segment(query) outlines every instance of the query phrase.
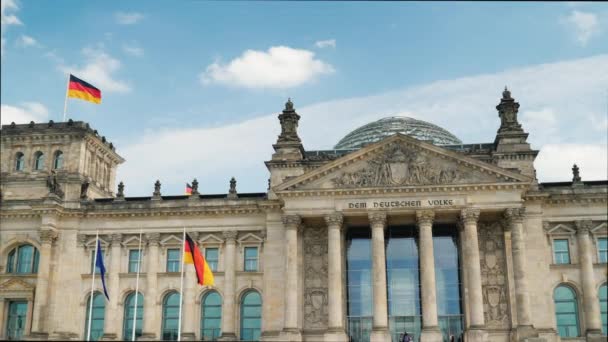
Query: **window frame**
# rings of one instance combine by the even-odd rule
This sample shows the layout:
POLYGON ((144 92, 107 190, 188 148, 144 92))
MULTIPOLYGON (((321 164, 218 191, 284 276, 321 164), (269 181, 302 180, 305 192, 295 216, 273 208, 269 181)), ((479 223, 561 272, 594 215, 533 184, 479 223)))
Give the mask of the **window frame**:
MULTIPOLYGON (((181 295, 178 291, 174 290, 172 290, 165 294, 163 297, 161 309, 161 337, 160 335, 161 340, 170 340, 172 339, 166 339, 164 338, 164 334, 166 329, 166 320, 169 319, 177 319, 177 317, 167 317, 166 312, 167 314, 167 303, 169 299, 169 297, 173 295, 177 295, 178 299, 178 300, 182 301, 181 295)), ((177 329, 179 329, 179 327, 178 326, 175 330, 175 336, 177 339, 177 329)), ((179 306, 179 301, 177 306, 178 308, 179 306)))
POLYGON ((92 299, 93 303, 92 318, 93 322, 91 324, 91 341, 95 341, 100 339, 104 335, 105 331, 105 314, 106 312, 105 297, 100 291, 95 291, 92 296, 90 294, 86 302, 85 313, 85 324, 84 329, 83 340, 86 339, 88 330, 90 307, 90 302, 92 299), (93 339, 93 323, 96 321, 101 321, 101 334, 98 339, 93 339), (101 318, 95 318, 96 306, 95 299, 99 297, 101 295, 103 305, 97 305, 97 309, 103 306, 103 315, 101 315, 101 318))
MULTIPOLYGON (((137 307, 137 316, 132 318, 136 321, 141 321, 141 328, 137 328, 140 324, 136 323, 136 332, 135 334, 136 338, 142 336, 143 332, 144 310, 144 295, 140 292, 136 293, 135 291, 131 291, 125 298, 123 306, 123 332, 122 330, 124 340, 131 340, 132 334, 132 329, 133 325, 128 316, 132 309, 132 304, 129 302, 135 295, 141 298, 141 302, 138 298, 137 307), (141 320, 138 318, 141 314, 141 320)), ((133 312, 134 317, 136 312, 133 312)))
POLYGON ((180 248, 173 248, 169 247, 167 248, 166 249, 166 253, 165 272, 170 273, 174 273, 181 272, 182 262, 182 249, 180 248), (171 259, 172 260, 169 259, 171 251, 177 251, 178 258, 177 260, 171 259), (170 262, 173 263, 177 263, 177 270, 170 270, 170 262))
POLYGON ((37 274, 39 265, 40 257, 40 253, 37 247, 30 243, 22 243, 12 248, 7 255, 6 270, 5 272, 8 274, 18 275, 37 274), (27 272, 20 272, 21 261, 21 257, 20 250, 26 247, 31 247, 33 250, 29 264, 27 267, 27 272))
POLYGON ((127 273, 136 273, 138 272, 137 268, 138 262, 139 261, 139 273, 141 274, 142 273, 143 257, 142 259, 143 250, 136 249, 134 248, 129 248, 127 252, 127 273), (131 256, 132 252, 136 252, 139 254, 138 257, 139 260, 135 260, 131 260, 131 256), (134 263, 134 270, 131 270, 132 263, 134 263))
POLYGON ((45 168, 45 154, 41 151, 37 151, 34 155, 33 171, 43 171, 45 168))
POLYGON ((213 272, 215 272, 219 271, 220 259, 220 250, 219 246, 208 246, 203 248, 203 253, 205 260, 213 272), (209 263, 209 260, 207 256, 207 251, 209 250, 216 250, 217 252, 217 258, 215 261, 215 270, 212 265, 212 264, 209 263))
POLYGON ((53 154, 53 160, 52 169, 55 170, 60 170, 64 168, 65 159, 64 154, 61 150, 56 150, 53 154), (57 162, 59 161, 60 163, 57 162))
MULTIPOLYGON (((555 314, 557 335, 562 339, 567 338, 574 338, 581 337, 581 332, 582 328, 581 323, 581 311, 579 307, 579 295, 575 288, 571 284, 565 283, 561 283, 554 287, 552 297, 554 306, 554 310, 553 314, 555 314), (562 336, 559 329, 560 325, 557 316, 558 316, 557 305, 559 302, 563 303, 567 303, 572 302, 575 306, 575 312, 565 312, 561 313, 562 315, 567 314, 574 314, 575 318, 576 330, 576 336, 562 336), (557 290, 561 287, 569 289, 573 295, 573 298, 568 300, 559 300, 559 301, 555 298, 557 290)), ((567 325, 568 328, 573 325, 567 325)))
MULTIPOLYGON (((213 341, 217 340, 221 336, 222 330, 222 323, 223 313, 222 309, 223 305, 223 299, 220 293, 216 290, 209 290, 202 295, 200 303, 201 303, 200 308, 200 334, 201 340, 204 340, 205 330, 219 330, 217 337, 211 337, 213 341), (209 305, 209 307, 219 307, 219 316, 207 317, 204 315, 206 303, 205 303, 211 294, 216 294, 219 298, 220 302, 219 305, 209 305), (219 328, 205 328, 205 319, 219 319, 219 328)), ((216 335, 213 331, 212 336, 216 335)))
POLYGON ((246 245, 244 246, 243 247, 243 271, 246 272, 259 272, 260 266, 260 247, 258 246, 250 245, 246 245), (256 251, 255 264, 256 265, 255 269, 248 269, 247 266, 247 261, 253 259, 247 257, 247 250, 249 249, 255 249, 256 251))
POLYGON ((14 164, 13 171, 20 172, 26 171, 25 170, 25 155, 23 152, 19 151, 14 154, 14 164))
POLYGON ((558 265, 563 265, 572 264, 571 252, 570 243, 570 239, 568 238, 563 237, 559 236, 560 237, 556 237, 552 238, 552 248, 553 260, 553 264, 558 265), (556 243, 559 242, 564 242, 565 240, 566 246, 566 251, 562 250, 558 251, 556 248, 556 243), (567 262, 561 262, 561 260, 558 260, 558 252, 560 256, 564 254, 565 253, 567 257, 567 262))
POLYGON ((596 253, 597 263, 600 264, 604 264, 608 263, 608 236, 601 234, 603 235, 599 235, 595 236, 596 253), (600 250, 600 240, 605 240, 606 242, 606 249, 604 250, 600 250), (602 261, 601 254, 602 256, 602 252, 606 252, 606 259, 602 261))
POLYGON ((259 319, 259 326, 257 330, 261 331, 260 332, 260 336, 261 338, 261 333, 263 318, 263 298, 261 292, 255 289, 247 289, 241 296, 239 302, 239 340, 243 341, 243 333, 244 329, 252 330, 253 328, 244 328, 244 319, 259 319), (259 304, 248 304, 247 307, 258 307, 259 305, 260 310, 260 315, 255 317, 251 316, 244 316, 245 307, 244 302, 247 296, 253 293, 257 294, 259 297, 259 304))

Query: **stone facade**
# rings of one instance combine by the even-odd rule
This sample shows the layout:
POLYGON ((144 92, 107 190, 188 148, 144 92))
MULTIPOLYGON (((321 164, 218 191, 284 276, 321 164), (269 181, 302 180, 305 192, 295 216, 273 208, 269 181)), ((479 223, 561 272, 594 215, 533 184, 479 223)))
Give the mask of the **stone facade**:
MULTIPOLYGON (((162 339, 165 319, 163 307, 167 294, 180 290, 180 273, 168 268, 170 253, 181 248, 183 227, 203 252, 217 248, 218 255, 214 286, 197 286, 192 265, 185 266, 181 337, 185 340, 202 339, 203 301, 214 290, 221 296, 221 322, 218 335, 221 340, 243 339, 243 299, 253 291, 261 296, 259 339, 270 341, 347 341, 354 335, 350 299, 347 236, 359 228, 369 233, 370 323, 363 336, 372 341, 388 341, 396 336, 387 285, 393 275, 387 272, 387 229, 414 226, 419 261, 420 341, 441 341, 446 338, 436 258, 443 251, 434 249, 435 233, 439 226, 453 227, 451 235, 457 244, 460 263, 458 276, 462 335, 469 341, 560 341, 553 290, 565 284, 576 293, 578 340, 603 340, 599 289, 607 280, 606 264, 600 249, 607 236, 607 181, 583 181, 577 167, 572 182, 537 183, 533 163, 538 151, 532 150, 517 116, 519 105, 506 89, 498 107, 500 124, 494 144, 439 146, 398 134, 355 150, 305 151, 297 130, 300 118, 290 100, 278 118, 282 129, 269 162, 270 186, 267 193, 236 193, 236 180, 230 181, 230 192, 223 195, 199 194, 195 188, 192 196, 165 196, 158 180, 150 197, 126 197, 122 182, 114 196, 116 166, 124 161, 106 139, 81 122, 2 126, 0 266, 0 339, 8 338, 16 318, 24 340, 85 340, 87 303, 91 290, 91 268, 96 234, 99 234, 107 271, 106 280, 110 297, 104 308, 103 340, 123 339, 126 298, 138 287, 143 299, 142 341, 162 339), (16 267, 21 246, 32 246, 36 249, 37 272, 18 272, 16 267), (142 266, 139 278, 131 271, 130 254, 142 247, 142 266), (568 262, 560 262, 555 241, 567 245, 568 262), (47 155, 42 167, 35 170, 35 152, 47 155), (63 152, 63 165, 57 168, 52 159, 57 150, 63 152), (9 309, 22 302, 24 315, 18 317, 9 309), (23 153, 24 168, 17 167, 18 154, 23 153), (248 248, 255 248, 257 257, 247 256, 248 248)), ((94 289, 101 292, 101 282, 95 281, 94 289)))

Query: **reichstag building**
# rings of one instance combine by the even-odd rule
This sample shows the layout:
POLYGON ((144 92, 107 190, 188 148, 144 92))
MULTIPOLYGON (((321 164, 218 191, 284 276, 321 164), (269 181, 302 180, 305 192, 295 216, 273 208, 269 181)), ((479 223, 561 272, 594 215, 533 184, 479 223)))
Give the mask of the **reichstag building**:
MULTIPOLYGON (((281 132, 265 164, 270 174, 266 193, 239 193, 233 180, 225 194, 201 194, 195 181, 190 196, 163 195, 160 181, 150 180, 151 197, 129 197, 114 175, 123 160, 113 144, 86 123, 76 121, 2 125, 1 133, 0 340, 84 340, 90 323, 92 340, 131 340, 134 329, 137 340, 173 340, 177 338, 179 302, 183 295, 181 340, 335 341, 339 342, 398 341, 405 331, 417 341, 605 341, 607 329, 607 181, 585 181, 583 171, 572 165, 572 180, 539 184, 533 163, 538 153, 527 141, 528 134, 518 119, 519 104, 505 88, 497 106, 496 133, 494 142, 467 144, 437 125, 405 117, 389 117, 362 126, 340 140, 333 150, 308 151, 298 135, 299 116, 290 100, 278 116, 281 132), (191 265, 186 265, 183 293, 179 293, 183 226, 198 245, 215 275, 215 286, 198 286, 191 265), (101 282, 97 280, 91 297, 91 278, 97 230, 107 270, 106 279, 110 300, 104 298, 101 282), (135 276, 141 249, 142 274, 135 276)), ((486 115, 496 115, 492 107, 486 115)))

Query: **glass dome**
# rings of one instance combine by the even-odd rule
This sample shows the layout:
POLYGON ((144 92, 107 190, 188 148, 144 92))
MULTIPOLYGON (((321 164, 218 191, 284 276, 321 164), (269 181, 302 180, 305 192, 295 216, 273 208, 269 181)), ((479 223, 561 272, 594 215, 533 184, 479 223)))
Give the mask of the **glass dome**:
POLYGON ((368 144, 376 142, 394 134, 399 133, 412 137, 419 140, 428 141, 436 145, 448 145, 463 144, 458 138, 446 130, 436 125, 423 121, 407 117, 394 116, 396 117, 387 117, 360 127, 349 133, 335 145, 334 149, 358 149, 368 144))

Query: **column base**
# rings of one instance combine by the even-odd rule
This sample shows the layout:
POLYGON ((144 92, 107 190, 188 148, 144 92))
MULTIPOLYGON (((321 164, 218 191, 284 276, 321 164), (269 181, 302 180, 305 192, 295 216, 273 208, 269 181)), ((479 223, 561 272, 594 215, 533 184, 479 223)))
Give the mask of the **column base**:
POLYGON ((586 333, 586 336, 587 342, 598 342, 602 341, 604 342, 606 341, 606 337, 604 336, 602 336, 602 331, 600 330, 592 330, 588 329, 586 333))
POLYGON ((421 332, 420 339, 421 342, 443 342, 443 335, 439 327, 426 327, 428 328, 423 328, 421 332))
POLYGON ((82 340, 87 337, 85 335, 84 338, 80 338, 78 334, 70 332, 54 332, 48 336, 48 340, 53 341, 63 341, 78 340, 82 340))
POLYGON ((329 328, 325 334, 324 335, 324 340, 328 342, 347 342, 350 340, 349 339, 344 329, 340 328, 329 328))
POLYGON ((236 334, 232 333, 227 333, 223 332, 218 339, 218 341, 236 341, 237 339, 237 338, 236 334))
POLYGON ((181 340, 184 341, 195 341, 196 339, 195 333, 191 332, 182 332, 181 335, 181 340))
POLYGON ((370 342, 389 342, 391 341, 391 337, 387 327, 383 327, 381 328, 373 328, 373 329, 370 336, 370 342))
POLYGON ((465 331, 464 335, 465 339, 465 341, 470 342, 481 342, 488 341, 488 336, 487 332, 483 329, 482 328, 470 327, 469 329, 465 331))
POLYGON ((30 334, 22 337, 22 340, 29 341, 45 341, 49 340, 49 335, 48 333, 38 332, 31 332, 30 334))
POLYGON ((117 337, 115 333, 104 333, 99 340, 102 341, 112 341, 117 340, 117 337))
POLYGON ((281 333, 281 340, 284 341, 297 342, 302 341, 302 337, 301 332, 299 329, 295 328, 285 328, 281 333))
POLYGON ((514 330, 514 341, 544 341, 544 339, 542 339, 538 340, 539 336, 539 335, 535 328, 531 325, 519 325, 521 326, 517 326, 514 330))
POLYGON ((156 341, 157 339, 155 334, 153 333, 147 333, 143 332, 142 335, 137 338, 138 341, 156 341))

